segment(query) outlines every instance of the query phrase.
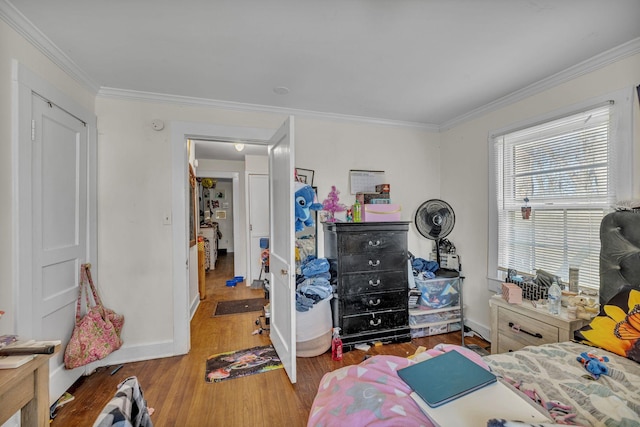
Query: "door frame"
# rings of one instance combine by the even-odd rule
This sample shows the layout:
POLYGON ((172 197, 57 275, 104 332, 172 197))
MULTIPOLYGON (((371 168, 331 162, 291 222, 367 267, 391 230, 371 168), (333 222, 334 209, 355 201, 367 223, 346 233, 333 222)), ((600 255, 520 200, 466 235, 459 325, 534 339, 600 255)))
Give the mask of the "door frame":
MULTIPOLYGON (((233 221, 234 245, 234 251, 239 247, 237 244, 239 234, 240 222, 239 211, 238 207, 240 198, 239 197, 240 190, 239 181, 239 172, 228 172, 218 171, 200 168, 196 168, 196 177, 201 178, 219 178, 232 179, 232 198, 233 212, 232 217, 233 221)), ((234 257, 234 275, 238 275, 237 273, 242 270, 238 257, 234 257)))
MULTIPOLYGON (((87 124, 87 249, 86 258, 87 262, 93 262, 96 267, 93 273, 95 278, 99 278, 97 263, 97 118, 94 113, 82 106, 24 65, 14 59, 12 63, 12 128, 11 145, 13 167, 11 173, 14 188, 12 200, 12 272, 12 290, 17 308, 13 317, 14 329, 19 336, 32 337, 34 329, 32 303, 33 290, 32 283, 32 271, 33 235, 31 225, 32 219, 32 146, 31 135, 32 105, 31 98, 33 93, 38 94, 87 124)), ((62 367, 58 367, 50 372, 50 377, 63 374, 62 367)), ((55 400, 58 396, 52 393, 50 398, 55 400)))
MULTIPOLYGON (((245 184, 246 191, 245 195, 246 217, 247 225, 252 225, 250 207, 252 195, 251 190, 251 176, 261 175, 267 177, 267 184, 268 186, 269 173, 249 172, 245 172, 245 184)), ((257 277, 252 274, 252 263, 256 260, 251 258, 252 252, 252 240, 251 231, 248 231, 246 237, 247 252, 246 265, 246 269, 247 285, 252 284, 254 280, 257 280, 261 273, 259 272, 257 277)), ((267 210, 268 212, 269 206, 268 205, 267 210)))
POLYGON ((208 123, 173 121, 170 124, 171 140, 172 188, 172 232, 173 252, 172 267, 173 299, 173 355, 186 354, 190 348, 190 317, 189 284, 189 248, 187 219, 189 215, 186 188, 188 174, 187 139, 236 138, 250 140, 269 141, 276 129, 242 127, 218 125, 208 123))

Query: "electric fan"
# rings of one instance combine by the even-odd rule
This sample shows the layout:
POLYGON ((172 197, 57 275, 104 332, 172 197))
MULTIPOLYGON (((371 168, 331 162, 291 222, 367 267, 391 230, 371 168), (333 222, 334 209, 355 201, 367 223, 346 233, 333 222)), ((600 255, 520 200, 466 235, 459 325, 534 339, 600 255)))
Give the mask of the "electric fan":
MULTIPOLYGON (((440 244, 441 240, 448 236, 453 229, 455 222, 455 213, 449 204, 442 200, 436 199, 432 199, 425 202, 417 209, 415 217, 415 224, 420 234, 425 237, 431 240, 435 240, 436 246, 436 260, 439 266, 441 262, 440 255, 440 244)), ((456 277, 458 273, 450 269, 448 274, 446 269, 440 269, 437 274, 440 276, 456 277)))

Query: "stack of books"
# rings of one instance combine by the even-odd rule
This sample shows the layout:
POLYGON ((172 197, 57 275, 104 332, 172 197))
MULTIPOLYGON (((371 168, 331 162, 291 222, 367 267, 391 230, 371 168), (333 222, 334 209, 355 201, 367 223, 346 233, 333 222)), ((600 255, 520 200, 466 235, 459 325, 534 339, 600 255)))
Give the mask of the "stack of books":
POLYGON ((0 338, 0 369, 11 369, 19 367, 29 362, 39 354, 53 354, 55 350, 55 346, 61 344, 60 340, 48 341, 38 341, 34 340, 20 341, 16 335, 2 335, 0 338))

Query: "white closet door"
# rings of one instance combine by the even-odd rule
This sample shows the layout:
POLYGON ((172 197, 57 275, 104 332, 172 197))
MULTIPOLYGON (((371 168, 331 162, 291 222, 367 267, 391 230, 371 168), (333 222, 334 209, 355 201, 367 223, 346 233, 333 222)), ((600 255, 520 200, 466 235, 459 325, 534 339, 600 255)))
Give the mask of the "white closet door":
MULTIPOLYGON (((87 129, 81 121, 54 105, 35 95, 31 97, 33 102, 32 163, 32 240, 33 244, 32 285, 32 338, 37 339, 60 339, 64 350, 73 329, 75 320, 75 304, 77 300, 80 265, 86 261, 88 252, 87 215, 88 178, 87 173, 87 129)), ((51 375, 50 386, 51 400, 57 398, 83 374, 84 368, 66 370, 63 365, 63 353, 61 350, 50 362, 51 375)))

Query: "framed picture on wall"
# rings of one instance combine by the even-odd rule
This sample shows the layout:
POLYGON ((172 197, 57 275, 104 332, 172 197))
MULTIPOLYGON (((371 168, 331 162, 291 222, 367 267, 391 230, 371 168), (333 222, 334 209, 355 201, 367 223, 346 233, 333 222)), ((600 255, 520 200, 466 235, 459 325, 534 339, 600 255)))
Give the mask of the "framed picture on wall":
POLYGON ((313 186, 314 176, 314 172, 315 171, 306 169, 300 168, 295 168, 296 180, 299 182, 313 186))
POLYGON ((224 199, 226 198, 226 194, 225 190, 218 189, 214 189, 214 193, 213 194, 215 199, 224 199))

